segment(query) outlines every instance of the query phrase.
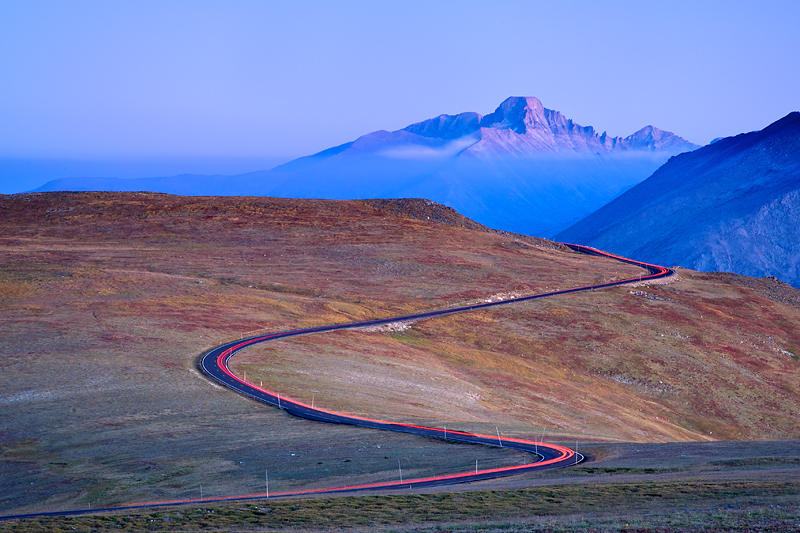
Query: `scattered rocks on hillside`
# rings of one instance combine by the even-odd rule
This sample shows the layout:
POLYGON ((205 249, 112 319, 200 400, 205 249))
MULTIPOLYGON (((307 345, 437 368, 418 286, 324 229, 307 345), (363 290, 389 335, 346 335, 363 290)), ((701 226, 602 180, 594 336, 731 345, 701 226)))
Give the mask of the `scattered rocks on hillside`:
POLYGON ((621 384, 633 386, 648 392, 662 393, 675 392, 675 387, 663 383, 663 381, 654 382, 631 377, 620 374, 604 373, 600 372, 598 375, 621 384))
POLYGON ((413 320, 408 321, 400 321, 384 324, 359 328, 354 328, 355 331, 368 332, 378 332, 382 333, 389 332, 397 332, 404 331, 410 328, 413 320))
POLYGON ((625 286, 633 288, 640 287, 648 287, 654 285, 667 285, 679 282, 683 279, 677 271, 679 267, 673 267, 673 270, 675 270, 675 274, 667 277, 655 279, 637 280, 630 283, 625 284, 625 286))
POLYGON ((646 299, 658 301, 675 302, 674 298, 667 297, 663 297, 652 294, 647 292, 641 291, 628 291, 629 293, 646 299))
POLYGON ((409 198, 401 199, 376 199, 362 200, 363 203, 395 216, 437 222, 468 229, 483 231, 490 231, 487 227, 472 220, 460 214, 454 209, 426 199, 409 198))
POLYGON ((746 287, 753 290, 762 296, 777 302, 800 308, 800 290, 780 280, 773 276, 767 276, 764 278, 757 278, 726 272, 714 272, 707 274, 722 281, 737 285, 746 287))

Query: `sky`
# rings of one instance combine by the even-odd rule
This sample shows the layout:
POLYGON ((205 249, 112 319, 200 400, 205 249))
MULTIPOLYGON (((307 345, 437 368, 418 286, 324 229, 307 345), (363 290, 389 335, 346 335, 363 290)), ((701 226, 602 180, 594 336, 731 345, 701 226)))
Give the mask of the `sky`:
POLYGON ((625 137, 649 123, 703 145, 715 138, 760 129, 800 107, 800 1, 629 1, 345 1, 73 1, 1 0, 0 5, 0 193, 22 192, 56 177, 81 175, 140 177, 183 173, 230 174, 261 169, 346 142, 377 129, 394 130, 443 113, 491 112, 508 96, 533 96, 580 124, 625 137))

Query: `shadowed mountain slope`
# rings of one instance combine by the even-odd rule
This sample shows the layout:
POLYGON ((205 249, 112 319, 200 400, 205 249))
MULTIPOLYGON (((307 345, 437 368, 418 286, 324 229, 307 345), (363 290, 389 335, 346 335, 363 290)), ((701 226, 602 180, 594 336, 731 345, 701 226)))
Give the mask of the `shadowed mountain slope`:
POLYGON ((561 240, 590 245, 661 264, 674 265, 705 271, 728 271, 758 277, 772 275, 800 287, 800 113, 793 112, 762 130, 723 139, 693 152, 674 157, 645 181, 557 236, 561 240))

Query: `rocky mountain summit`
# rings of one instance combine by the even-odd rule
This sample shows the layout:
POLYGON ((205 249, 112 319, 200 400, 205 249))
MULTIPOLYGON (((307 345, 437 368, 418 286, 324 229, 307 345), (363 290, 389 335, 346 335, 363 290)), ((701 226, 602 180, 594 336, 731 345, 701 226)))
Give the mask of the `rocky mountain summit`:
POLYGON ((557 111, 545 108, 539 99, 532 97, 509 97, 493 113, 483 116, 476 113, 464 113, 457 115, 444 115, 408 126, 404 131, 427 137, 450 140, 474 135, 477 142, 466 149, 467 154, 471 151, 487 152, 486 148, 478 148, 482 141, 493 145, 494 154, 506 153, 530 155, 537 152, 565 153, 571 151, 578 153, 587 151, 604 152, 636 150, 681 152, 697 148, 697 146, 674 134, 649 125, 627 137, 611 137, 605 132, 597 134, 592 126, 581 126, 557 111), (498 139, 513 140, 512 142, 498 143, 498 139))
POLYGON ((645 181, 557 236, 561 240, 586 244, 660 264, 677 265, 704 271, 727 271, 755 277, 773 276, 800 288, 800 113, 793 112, 762 130, 723 139, 695 151, 674 157, 645 181))

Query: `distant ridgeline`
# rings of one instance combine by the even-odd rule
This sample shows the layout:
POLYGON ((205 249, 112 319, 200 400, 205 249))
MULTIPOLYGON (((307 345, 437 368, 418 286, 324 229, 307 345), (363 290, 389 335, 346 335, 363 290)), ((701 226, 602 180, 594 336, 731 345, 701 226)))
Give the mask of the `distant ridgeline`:
POLYGON ((185 175, 161 178, 131 179, 66 178, 47 183, 37 191, 71 190, 150 191, 189 195, 248 195, 328 199, 425 198, 447 205, 470 218, 493 228, 549 238, 597 209, 646 178, 672 155, 695 149, 695 145, 671 133, 648 126, 625 138, 596 133, 592 127, 580 126, 557 111, 546 109, 537 98, 512 97, 504 101, 493 113, 484 116, 471 112, 436 117, 394 132, 377 131, 340 146, 268 170, 233 176, 207 176, 185 175))
POLYGON ((800 113, 793 112, 762 130, 719 140, 694 152, 679 155, 660 168, 649 178, 583 220, 557 235, 557 239, 586 244, 657 264, 676 265, 703 271, 728 271, 755 277, 774 276, 800 289, 800 113))

